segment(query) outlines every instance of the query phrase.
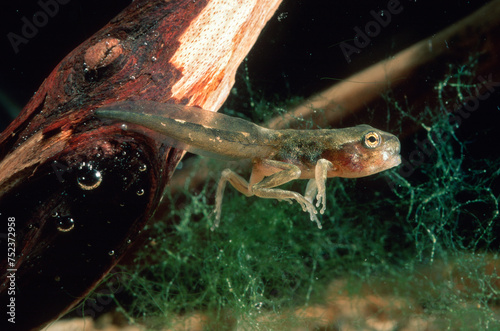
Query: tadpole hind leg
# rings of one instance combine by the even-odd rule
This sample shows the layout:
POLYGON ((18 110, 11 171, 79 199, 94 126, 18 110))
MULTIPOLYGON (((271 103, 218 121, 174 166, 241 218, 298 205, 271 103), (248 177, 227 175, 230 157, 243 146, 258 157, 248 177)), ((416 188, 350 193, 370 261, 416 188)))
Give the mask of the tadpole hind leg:
POLYGON ((220 225, 221 214, 222 202, 225 188, 227 181, 236 189, 241 193, 248 197, 254 195, 249 188, 249 183, 243 178, 228 168, 222 171, 221 177, 218 183, 216 193, 216 202, 214 211, 215 215, 215 219, 214 224, 211 229, 212 231, 220 225))
POLYGON ((276 189, 275 187, 296 179, 300 178, 301 174, 301 170, 296 166, 292 164, 271 160, 263 160, 261 166, 277 169, 277 172, 257 183, 252 186, 251 191, 257 196, 264 198, 283 200, 289 201, 294 200, 301 205, 302 209, 310 214, 311 221, 315 221, 320 229, 321 225, 316 215, 317 213, 316 209, 311 201, 310 201, 300 194, 296 192, 280 189, 276 189))

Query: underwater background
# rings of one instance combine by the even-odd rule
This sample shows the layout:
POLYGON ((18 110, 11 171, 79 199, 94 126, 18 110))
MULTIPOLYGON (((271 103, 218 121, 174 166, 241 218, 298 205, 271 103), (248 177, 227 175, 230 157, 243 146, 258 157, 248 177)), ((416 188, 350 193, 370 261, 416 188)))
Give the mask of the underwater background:
MULTIPOLYGON (((184 168, 175 174, 176 189, 166 192, 163 204, 147 228, 145 237, 106 280, 82 305, 70 313, 71 317, 86 316, 98 319, 110 312, 119 311, 121 323, 138 323, 154 330, 170 328, 233 330, 445 330, 499 330, 499 244, 500 148, 498 143, 500 116, 500 71, 478 74, 485 56, 472 48, 461 56, 468 60, 444 63, 444 72, 426 72, 397 91, 388 89, 377 102, 367 104, 366 109, 335 125, 340 127, 357 123, 376 123, 379 128, 397 135, 401 139, 403 163, 399 168, 365 178, 328 180, 327 212, 321 218, 323 229, 319 230, 297 206, 275 201, 245 197, 231 189, 226 190, 221 225, 214 233, 210 229, 216 179, 226 163, 189 156, 182 164, 184 168), (433 91, 417 104, 406 102, 400 96, 426 87, 433 91), (460 110, 466 100, 477 100, 477 108, 464 114, 460 110), (189 185, 200 172, 206 178, 201 184, 189 185)), ((221 111, 263 124, 317 93, 447 27, 491 1, 399 1, 402 10, 362 49, 347 58, 341 47, 342 43, 352 43, 355 31, 374 18, 370 12, 387 9, 389 1, 289 1, 285 0, 240 68, 233 91, 221 111)), ((6 34, 19 31, 23 23, 22 18, 40 10, 39 3, 31 1, 5 4, 1 13, 0 92, 0 129, 6 127, 57 63, 70 51, 116 15, 129 2, 113 1, 102 2, 73 0, 59 7, 58 13, 16 52, 6 34)), ((244 176, 248 176, 248 165, 231 164, 244 176)), ((306 183, 296 182, 287 187, 302 192, 306 183)))

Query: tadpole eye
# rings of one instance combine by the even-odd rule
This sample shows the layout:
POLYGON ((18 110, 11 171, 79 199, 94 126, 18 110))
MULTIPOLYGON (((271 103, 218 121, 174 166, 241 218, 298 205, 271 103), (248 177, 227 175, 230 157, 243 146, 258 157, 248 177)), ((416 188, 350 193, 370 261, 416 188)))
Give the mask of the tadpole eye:
POLYGON ((375 148, 379 146, 381 142, 381 136, 376 132, 372 131, 365 134, 363 142, 364 142, 365 147, 370 148, 375 148))

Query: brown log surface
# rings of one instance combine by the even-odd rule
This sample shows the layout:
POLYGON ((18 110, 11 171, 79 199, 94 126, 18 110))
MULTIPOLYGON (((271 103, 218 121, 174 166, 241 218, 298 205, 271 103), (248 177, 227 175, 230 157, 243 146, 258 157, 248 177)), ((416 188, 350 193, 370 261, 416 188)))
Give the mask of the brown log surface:
MULTIPOLYGON (((139 0, 133 2, 106 26, 71 52, 57 65, 19 115, 0 136, 0 198, 11 196, 14 191, 29 187, 36 178, 50 174, 50 167, 47 162, 66 162, 72 170, 75 154, 82 152, 87 157, 95 157, 94 147, 106 155, 116 154, 123 144, 145 144, 142 149, 153 167, 148 182, 148 202, 140 217, 122 225, 128 227, 119 234, 112 254, 89 268, 83 268, 77 259, 84 254, 79 250, 92 246, 83 239, 80 243, 73 240, 68 247, 53 247, 60 233, 55 232, 54 237, 44 238, 44 231, 52 231, 47 222, 55 215, 51 208, 67 203, 63 200, 40 202, 33 218, 18 221, 18 232, 25 233, 18 248, 16 268, 20 270, 17 276, 17 286, 25 291, 16 298, 29 303, 17 307, 19 316, 25 315, 14 327, 18 330, 37 328, 67 311, 80 301, 91 288, 96 285, 117 262, 127 248, 126 238, 135 238, 156 208, 166 184, 183 153, 155 141, 129 133, 124 134, 119 125, 105 125, 93 115, 93 109, 122 100, 148 100, 196 105, 214 111, 224 102, 234 82, 236 69, 256 40, 260 32, 281 1, 211 0, 151 1, 139 0), (40 261, 50 261, 55 264, 39 278, 36 268, 43 268, 40 261), (75 258, 69 262, 52 256, 43 256, 50 248, 55 255, 64 253, 75 258), (69 277, 63 277, 69 272, 79 272, 80 281, 67 283, 69 277)), ((101 233, 101 229, 94 229, 92 233, 101 233)), ((55 184, 46 190, 58 189, 55 184)), ((1 272, 5 278, 6 273, 4 268, 1 272)), ((4 290, 2 300, 6 298, 4 290)))

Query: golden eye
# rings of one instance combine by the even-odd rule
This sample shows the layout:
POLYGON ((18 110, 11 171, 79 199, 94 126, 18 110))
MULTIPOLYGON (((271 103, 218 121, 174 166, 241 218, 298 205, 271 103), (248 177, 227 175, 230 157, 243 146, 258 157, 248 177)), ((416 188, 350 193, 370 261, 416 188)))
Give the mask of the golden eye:
POLYGON ((365 134, 364 139, 364 143, 365 147, 370 148, 375 148, 379 146, 381 142, 381 136, 377 133, 373 131, 372 131, 365 134))

